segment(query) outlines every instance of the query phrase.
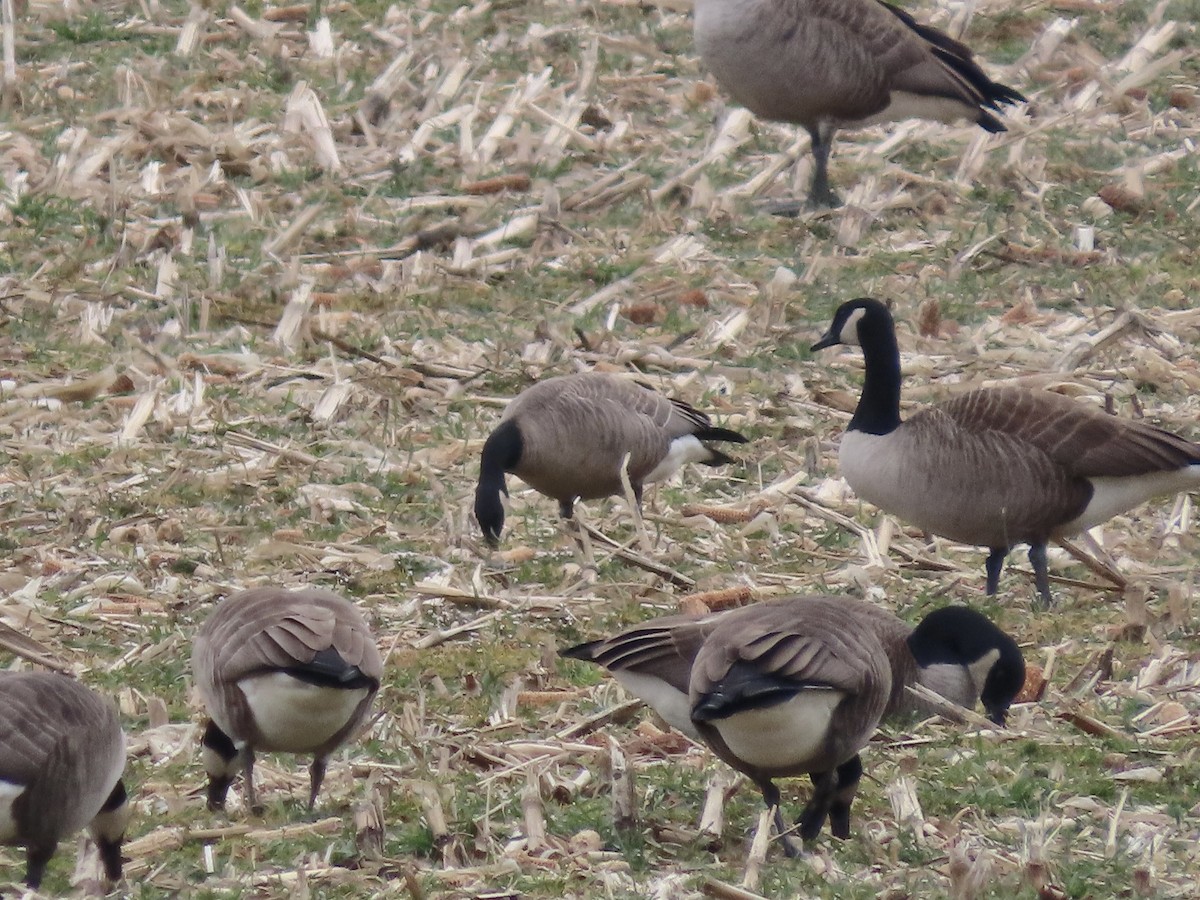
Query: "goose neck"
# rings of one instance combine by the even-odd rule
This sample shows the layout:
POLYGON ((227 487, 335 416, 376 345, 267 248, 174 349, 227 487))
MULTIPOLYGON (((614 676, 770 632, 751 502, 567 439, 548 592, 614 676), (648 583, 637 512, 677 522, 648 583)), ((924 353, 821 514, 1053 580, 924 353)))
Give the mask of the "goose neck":
POLYGON ((901 423, 900 406, 901 370, 898 346, 893 328, 866 331, 860 338, 865 362, 865 376, 863 390, 849 428, 870 434, 883 435, 895 430, 901 423))

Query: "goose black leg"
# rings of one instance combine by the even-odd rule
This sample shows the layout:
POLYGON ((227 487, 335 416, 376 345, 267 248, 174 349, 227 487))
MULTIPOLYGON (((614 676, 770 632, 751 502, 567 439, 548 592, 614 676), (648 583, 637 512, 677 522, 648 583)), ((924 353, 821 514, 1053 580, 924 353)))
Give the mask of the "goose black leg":
POLYGON ((791 218, 798 216, 806 210, 820 210, 841 207, 841 200, 829 185, 828 174, 828 164, 835 128, 828 123, 820 123, 809 130, 813 163, 813 171, 807 200, 791 199, 770 202, 765 205, 766 210, 775 216, 791 218))
POLYGON ((835 208, 841 205, 841 200, 833 191, 829 185, 827 168, 832 145, 834 129, 828 122, 822 122, 810 131, 812 141, 811 148, 814 160, 814 169, 809 198, 809 206, 813 208, 835 208))
POLYGON ((47 866, 55 850, 55 844, 48 846, 29 846, 26 851, 26 873, 25 882, 27 886, 35 890, 40 886, 47 866))
POLYGON ((757 783, 766 806, 774 809, 773 823, 786 855, 790 858, 795 858, 801 854, 801 850, 788 836, 789 829, 783 818, 781 810, 781 795, 779 789, 768 779, 757 783))
POLYGON ((314 757, 310 770, 310 793, 308 809, 311 810, 315 807, 315 802, 325 775, 327 766, 325 757, 319 756, 314 757))
POLYGON ((850 834, 850 812, 863 771, 861 758, 857 755, 837 768, 837 786, 829 811, 830 829, 834 837, 843 840, 848 839, 850 834))
POLYGON ((806 842, 816 840, 830 813, 838 786, 838 776, 836 770, 809 774, 815 789, 798 822, 800 837, 806 842))
POLYGON ((596 570, 596 565, 592 545, 586 529, 580 517, 576 516, 574 508, 575 498, 568 501, 560 501, 559 508, 560 515, 564 522, 575 551, 577 560, 581 568, 596 570))
POLYGON ((1030 545, 1028 558, 1033 569, 1035 577, 1035 585, 1040 596, 1042 608, 1047 609, 1051 607, 1053 602, 1050 591, 1046 547, 1046 543, 1038 542, 1030 545))
POLYGON ((256 792, 253 783, 254 755, 253 751, 247 747, 244 751, 243 780, 244 801, 247 809, 253 814, 260 816, 265 812, 265 806, 258 801, 256 792))
POLYGON ((992 548, 990 553, 985 563, 986 579, 986 594, 991 597, 997 593, 999 579, 1009 548, 992 548))

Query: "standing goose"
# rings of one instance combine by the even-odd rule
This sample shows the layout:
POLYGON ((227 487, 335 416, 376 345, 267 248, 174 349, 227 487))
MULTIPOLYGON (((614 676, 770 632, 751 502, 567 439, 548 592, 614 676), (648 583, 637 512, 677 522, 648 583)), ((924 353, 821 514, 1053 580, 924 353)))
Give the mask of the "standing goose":
POLYGON ((900 362, 893 318, 884 303, 863 297, 840 305, 827 333, 811 348, 817 350, 838 344, 860 345, 866 362, 863 393, 839 448, 840 469, 858 496, 924 530, 960 542, 988 547, 986 591, 995 595, 1004 560, 1014 544, 1027 543, 1040 599, 1047 608, 1052 602, 1046 558, 1047 542, 1089 529, 1152 498, 1200 487, 1200 445, 1142 422, 1118 418, 1053 392, 1007 387, 974 390, 925 409, 904 421, 899 418, 900 362))
POLYGON ((0 672, 0 844, 25 846, 27 859, 26 884, 37 889, 60 840, 86 826, 97 845, 107 878, 115 882, 122 874, 121 846, 130 813, 122 775, 125 765, 125 738, 114 706, 71 678, 60 674, 0 672))
POLYGON ((204 764, 209 777, 208 808, 223 809, 230 784, 239 772, 243 773, 246 804, 253 811, 259 811, 253 784, 254 752, 313 753, 309 807, 314 806, 330 753, 349 739, 364 721, 380 685, 383 663, 368 625, 354 604, 333 593, 316 587, 293 591, 265 586, 231 595, 209 617, 195 640, 192 662, 195 680, 210 715, 202 741, 204 764))
POLYGON ((837 206, 840 202, 828 184, 827 166, 833 135, 838 128, 861 127, 914 117, 950 122, 966 118, 993 134, 1007 129, 990 111, 1025 99, 1017 90, 990 80, 974 60, 969 48, 934 28, 917 23, 907 12, 881 0, 696 0, 694 38, 705 63, 725 90, 758 117, 802 125, 810 134, 815 165, 809 201, 812 206, 837 206))
POLYGON ((828 817, 835 837, 849 836, 850 809, 862 771, 859 753, 883 718, 921 706, 906 693, 905 686, 919 682, 965 707, 981 699, 991 719, 1001 724, 1024 679, 1024 662, 1015 642, 981 614, 963 607, 948 607, 931 613, 913 630, 893 615, 866 602, 843 597, 806 596, 785 598, 703 616, 670 616, 641 624, 613 637, 562 650, 562 656, 594 662, 608 669, 625 688, 648 703, 672 726, 709 746, 716 755, 757 784, 781 834, 785 831, 774 778, 810 774, 815 790, 798 823, 802 840, 814 840, 828 817))
POLYGON ((641 501, 643 485, 665 479, 689 461, 715 466, 733 461, 707 441, 745 443, 747 439, 736 432, 713 426, 707 415, 627 379, 613 375, 593 372, 548 378, 526 389, 508 404, 496 429, 484 443, 474 512, 488 544, 497 547, 505 519, 501 493, 507 494, 505 475, 512 472, 536 490, 558 502, 562 518, 571 519, 575 501, 601 498, 622 493, 621 465, 628 454, 627 473, 637 502, 641 501))

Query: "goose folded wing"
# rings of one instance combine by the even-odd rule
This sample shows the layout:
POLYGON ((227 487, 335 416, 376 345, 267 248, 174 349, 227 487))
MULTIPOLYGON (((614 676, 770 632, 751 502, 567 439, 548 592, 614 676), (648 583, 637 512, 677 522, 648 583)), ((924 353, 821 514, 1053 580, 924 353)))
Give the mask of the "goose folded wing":
MULTIPOLYGON (((40 773, 45 759, 53 750, 60 737, 58 726, 48 718, 41 705, 14 702, 15 698, 0 696, 0 721, 4 721, 4 728, 0 730, 0 781, 25 785, 40 773)), ((9 686, 0 681, 0 691, 7 690, 9 686)))
POLYGON ((769 630, 750 637, 743 635, 727 642, 714 635, 705 643, 693 666, 690 694, 693 711, 703 710, 706 718, 716 718, 785 701, 806 690, 833 690, 850 696, 869 690, 873 672, 823 639, 793 631, 769 630))
POLYGON ((989 431, 1003 433, 1039 450, 1055 463, 1077 477, 1129 477, 1174 470, 1200 463, 1200 445, 1146 423, 1109 415, 1100 410, 1050 391, 1032 391, 1000 388, 967 393, 940 405, 938 409, 967 432, 982 434, 989 431))

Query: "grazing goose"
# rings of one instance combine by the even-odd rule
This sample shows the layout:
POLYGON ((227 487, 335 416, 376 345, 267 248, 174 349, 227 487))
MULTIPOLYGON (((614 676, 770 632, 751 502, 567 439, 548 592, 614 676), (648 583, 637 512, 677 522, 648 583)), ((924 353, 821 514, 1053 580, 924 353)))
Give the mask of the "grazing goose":
POLYGON ((647 702, 672 726, 709 746, 718 757, 756 782, 768 807, 775 807, 775 828, 785 833, 774 778, 810 773, 815 791, 798 823, 803 840, 814 840, 828 817, 834 837, 848 837, 851 804, 863 769, 858 754, 883 718, 921 706, 904 689, 917 681, 965 707, 981 699, 991 719, 1001 724, 1024 679, 1024 662, 1015 642, 981 614, 963 607, 948 607, 929 614, 915 629, 870 603, 845 597, 799 596, 701 616, 676 615, 652 620, 614 636, 562 650, 562 656, 593 662, 608 669, 626 689, 647 702))
POLYGON ((259 811, 253 784, 254 752, 261 751, 313 754, 309 808, 313 807, 325 773, 327 757, 354 734, 365 719, 382 678, 383 663, 368 625, 356 607, 338 595, 315 587, 292 591, 267 586, 230 595, 210 616, 195 639, 192 661, 195 680, 211 717, 202 739, 204 764, 209 777, 208 808, 223 809, 227 792, 237 773, 243 773, 246 804, 253 811, 259 811))
POLYGON ((633 381, 613 375, 593 372, 548 378, 526 389, 508 404, 496 429, 484 443, 474 513, 489 544, 497 547, 505 519, 501 493, 507 494, 505 475, 512 472, 536 490, 558 502, 562 518, 571 519, 575 501, 601 498, 622 493, 621 465, 628 454, 628 476, 636 499, 640 504, 643 485, 666 479, 688 461, 716 467, 732 461, 707 441, 743 443, 748 439, 734 431, 712 426, 709 417, 681 401, 670 399, 633 381))
POLYGON ((724 89, 753 113, 763 118, 802 125, 810 134, 815 165, 809 201, 811 206, 837 206, 840 202, 828 185, 827 166, 833 135, 838 128, 859 127, 916 117, 948 122, 966 118, 991 133, 1007 130, 990 111, 1025 99, 1018 91, 989 79, 975 61, 969 48, 935 29, 916 22, 908 13, 882 0, 696 0, 694 38, 702 58, 724 89))
POLYGON ((865 297, 840 305, 828 331, 811 349, 817 350, 841 343, 861 346, 866 363, 863 393, 839 448, 840 465, 845 479, 859 496, 923 530, 960 542, 988 547, 986 591, 995 595, 1004 560, 1014 544, 1027 543, 1040 599, 1045 606, 1052 604, 1046 558, 1046 543, 1093 527, 1152 498, 1200 487, 1200 445, 1146 423, 1118 418, 1056 393, 1008 387, 974 390, 925 409, 903 422, 899 417, 900 363, 893 319, 885 304, 865 297))
POLYGON ((0 843, 26 847, 26 884, 37 889, 60 840, 87 825, 97 845, 107 878, 115 882, 122 874, 121 846, 130 814, 122 775, 125 765, 125 738, 114 705, 65 675, 35 672, 0 672, 0 843))

